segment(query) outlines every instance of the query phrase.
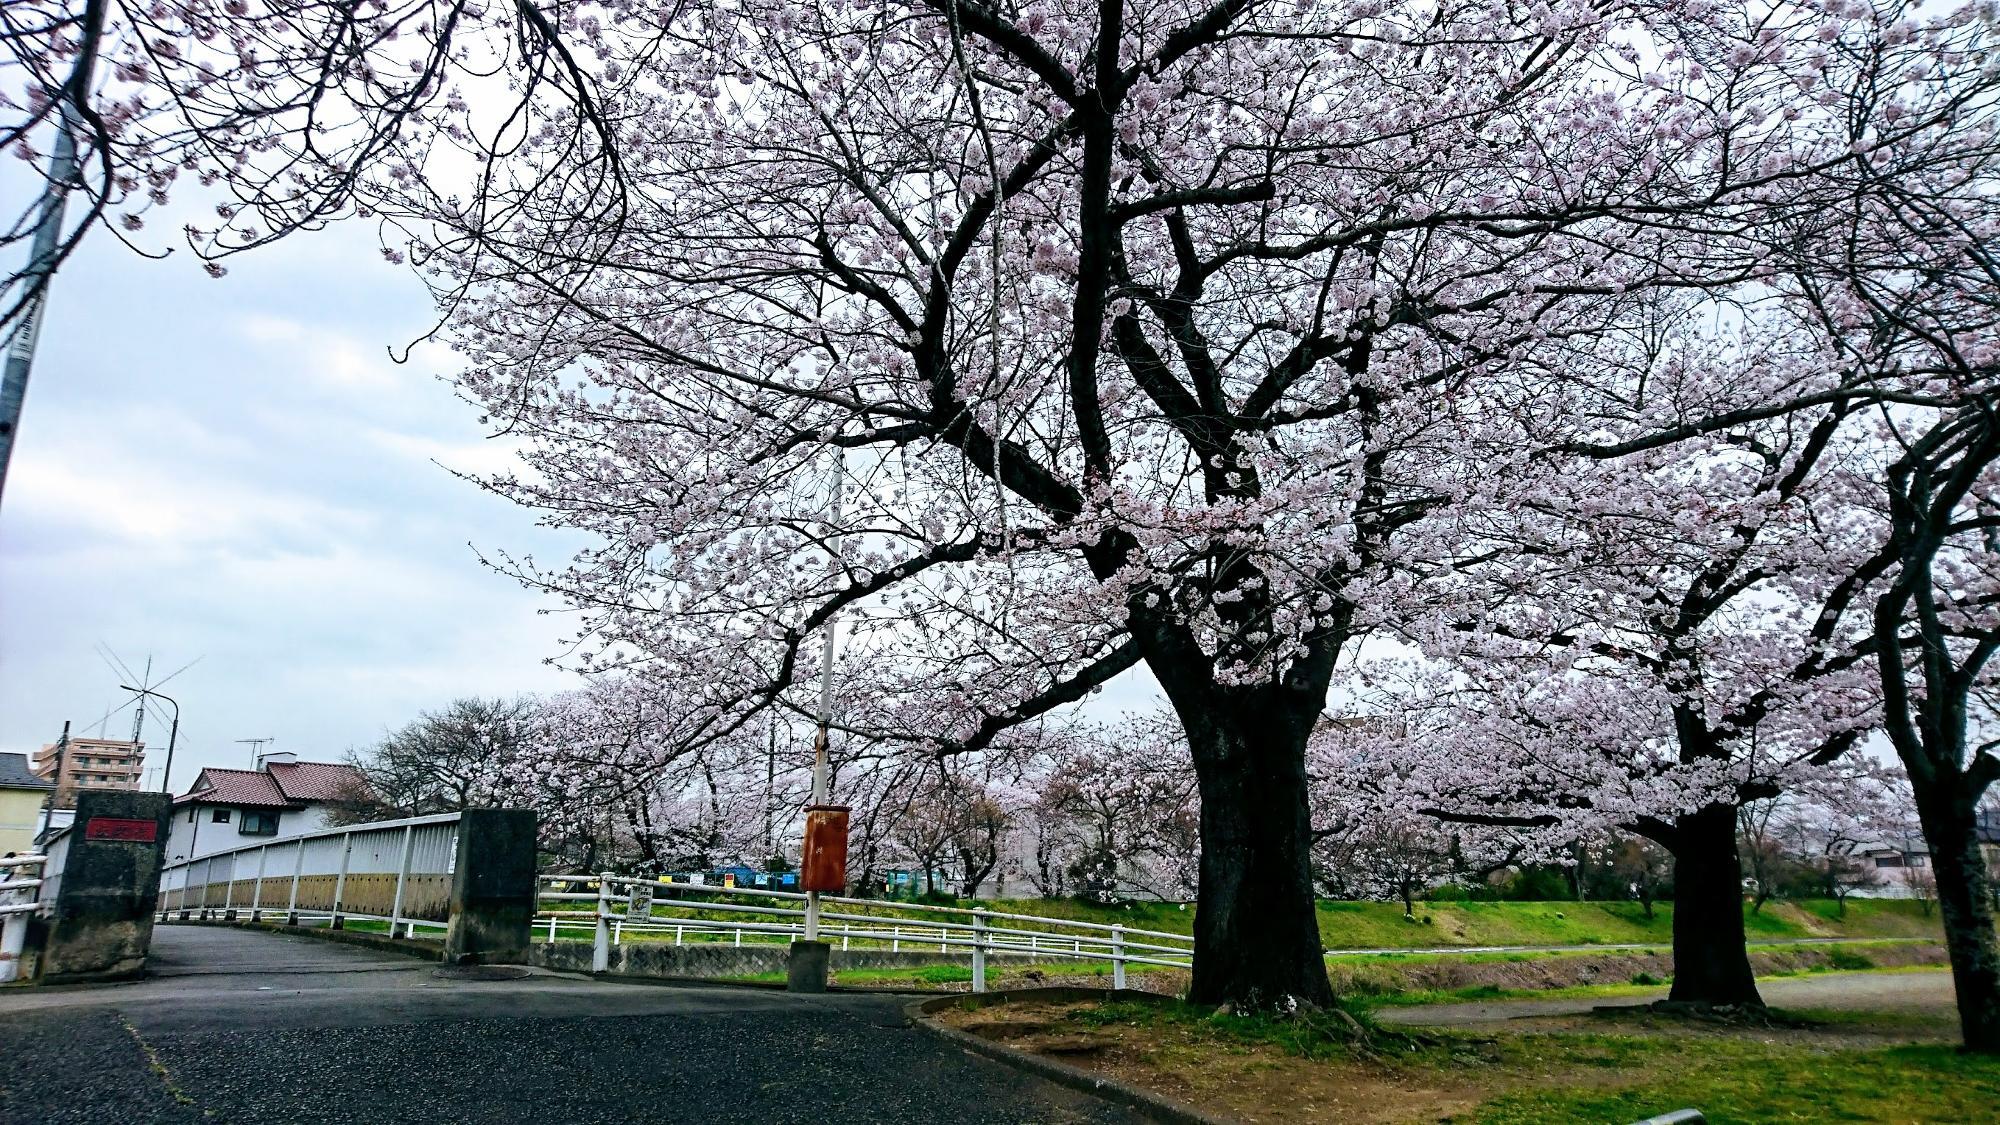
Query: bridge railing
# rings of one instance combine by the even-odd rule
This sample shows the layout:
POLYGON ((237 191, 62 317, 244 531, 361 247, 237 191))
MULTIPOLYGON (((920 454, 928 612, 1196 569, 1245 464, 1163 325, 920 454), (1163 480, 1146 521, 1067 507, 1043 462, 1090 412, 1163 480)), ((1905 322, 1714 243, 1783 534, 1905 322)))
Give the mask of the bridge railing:
POLYGON ((441 814, 333 828, 226 850, 169 864, 163 871, 159 904, 160 920, 248 916, 252 921, 277 914, 290 924, 322 924, 341 929, 352 919, 386 922, 391 935, 438 937, 448 922, 460 813, 441 814))
MULTIPOLYGON (((984 991, 987 957, 999 953, 1033 960, 1110 962, 1114 987, 1124 988, 1127 965, 1187 968, 1192 963, 1193 943, 1189 935, 1119 925, 996 911, 821 895, 819 938, 842 948, 963 954, 971 964, 974 991, 984 991)), ((593 941, 593 967, 602 972, 609 964, 611 949, 628 941, 669 942, 673 944, 786 944, 803 937, 806 894, 676 883, 607 875, 542 875, 535 936, 553 942, 565 936, 593 941)))
POLYGON ((37 900, 46 881, 46 856, 39 853, 0 858, 0 983, 11 982, 19 977, 29 919, 41 908, 37 900))

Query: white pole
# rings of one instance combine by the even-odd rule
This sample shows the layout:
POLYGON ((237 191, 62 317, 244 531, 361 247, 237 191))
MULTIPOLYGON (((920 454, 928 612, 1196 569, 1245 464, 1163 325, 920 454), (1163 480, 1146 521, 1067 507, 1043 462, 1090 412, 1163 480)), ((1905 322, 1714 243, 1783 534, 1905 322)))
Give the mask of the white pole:
POLYGON ((413 839, 413 825, 405 825, 400 862, 394 891, 391 920, 389 932, 393 939, 396 935, 396 930, 402 919, 401 912, 405 897, 405 888, 412 861, 413 839))
POLYGON ((972 989, 973 993, 984 993, 986 989, 986 935, 987 923, 985 911, 974 911, 973 916, 972 989))
POLYGON ((1126 988, 1126 966, 1124 958, 1123 930, 1121 926, 1114 925, 1112 930, 1113 972, 1114 989, 1122 990, 1126 988))
MULTIPOLYGON (((294 873, 292 878, 287 915, 287 925, 296 925, 298 921, 297 916, 299 887, 301 878, 306 841, 302 838, 296 844, 294 873)), ((183 899, 186 891, 183 890, 183 899)))
POLYGON ((337 877, 329 923, 329 928, 334 929, 342 928, 341 913, 345 882, 350 866, 353 838, 353 832, 348 832, 343 837, 344 842, 340 869, 337 877))
POLYGON ((253 889, 253 900, 251 910, 251 921, 256 922, 261 920, 261 892, 267 869, 268 854, 269 844, 259 848, 259 862, 255 885, 253 889))
POLYGON ((609 953, 610 873, 601 873, 599 877, 593 952, 593 972, 602 973, 608 971, 609 953))

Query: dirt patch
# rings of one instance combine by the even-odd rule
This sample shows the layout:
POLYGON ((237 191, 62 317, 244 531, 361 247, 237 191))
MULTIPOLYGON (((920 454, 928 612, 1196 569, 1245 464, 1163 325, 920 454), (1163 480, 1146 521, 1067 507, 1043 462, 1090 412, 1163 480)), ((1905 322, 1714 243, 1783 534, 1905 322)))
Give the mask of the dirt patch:
POLYGON ((1269 1045, 1218 1042, 1195 1028, 1111 1023, 1093 1026, 1075 1023, 1070 1014, 1088 1006, 1071 1001, 1000 1004, 969 1012, 950 1008, 935 1017, 957 1029, 1148 1089, 1231 1120, 1262 1123, 1349 1122, 1365 1125, 1439 1120, 1474 1108, 1493 1091, 1491 1083, 1427 1071, 1417 1072, 1392 1065, 1340 1059, 1306 1060, 1269 1045))

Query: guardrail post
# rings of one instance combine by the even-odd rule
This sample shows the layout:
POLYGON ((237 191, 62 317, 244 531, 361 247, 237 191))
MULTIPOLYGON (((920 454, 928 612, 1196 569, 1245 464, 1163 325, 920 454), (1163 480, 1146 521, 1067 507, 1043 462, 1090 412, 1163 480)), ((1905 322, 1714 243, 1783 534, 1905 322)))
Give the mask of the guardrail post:
POLYGON ((261 922, 261 893, 267 867, 269 844, 259 848, 259 861, 256 879, 253 889, 253 901, 251 907, 251 922, 261 922))
POLYGON ((399 866, 394 892, 389 932, 389 936, 393 939, 401 922, 401 911, 405 896, 405 887, 412 861, 414 825, 405 825, 399 866))
POLYGON ((1126 963, 1124 959, 1124 949, 1123 926, 1113 925, 1112 933, 1113 987, 1120 990, 1126 989, 1126 963))
POLYGON ((343 833, 343 847, 341 863, 334 891, 329 928, 336 930, 345 928, 341 912, 345 881, 350 867, 353 838, 353 832, 343 833))
POLYGON ((892 928, 892 953, 900 952, 900 927, 896 926, 892 928))
POLYGON ((306 844, 304 838, 295 843, 295 867, 292 879, 287 910, 286 925, 295 926, 299 925, 298 910, 298 896, 306 844))
POLYGON ((557 917, 552 914, 549 919, 548 941, 553 944, 557 939, 557 917))
POLYGON ((603 973, 609 969, 610 876, 608 872, 599 874, 592 962, 592 972, 603 973))
POLYGON ((984 911, 973 911, 972 989, 973 993, 984 993, 986 989, 986 941, 987 919, 984 911))

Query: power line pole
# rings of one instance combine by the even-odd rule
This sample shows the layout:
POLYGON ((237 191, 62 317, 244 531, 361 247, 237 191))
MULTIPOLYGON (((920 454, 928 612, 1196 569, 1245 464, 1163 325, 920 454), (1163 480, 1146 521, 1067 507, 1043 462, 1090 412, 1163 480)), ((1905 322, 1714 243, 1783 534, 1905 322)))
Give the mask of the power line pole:
POLYGON ((33 296, 6 347, 4 374, 0 374, 0 496, 4 495, 6 479, 50 286, 59 257, 58 250, 67 195, 80 179, 74 131, 78 123, 73 101, 88 88, 88 69, 74 76, 73 95, 64 99, 59 117, 57 135, 28 266, 22 279, 33 296))
POLYGON ((71 721, 65 721, 62 733, 56 745, 56 752, 52 780, 56 783, 44 803, 42 828, 37 835, 37 842, 48 832, 57 800, 61 791, 64 762, 70 735, 71 721))

